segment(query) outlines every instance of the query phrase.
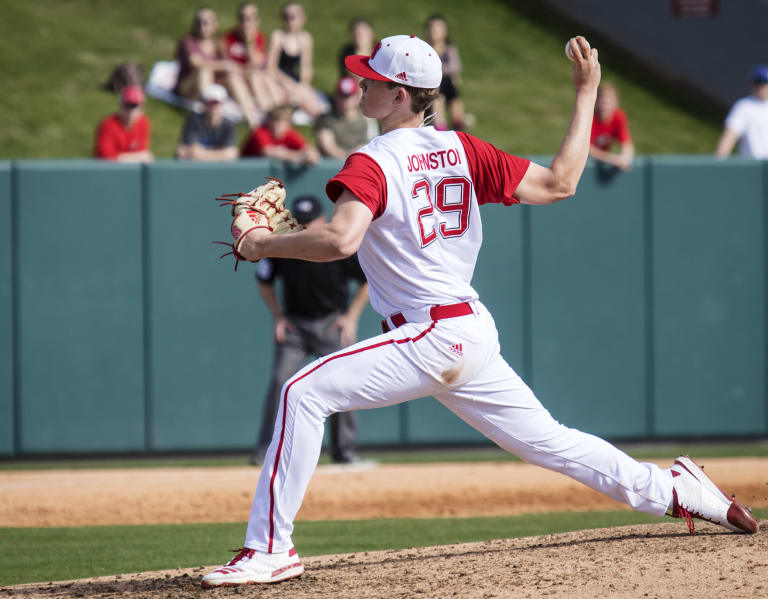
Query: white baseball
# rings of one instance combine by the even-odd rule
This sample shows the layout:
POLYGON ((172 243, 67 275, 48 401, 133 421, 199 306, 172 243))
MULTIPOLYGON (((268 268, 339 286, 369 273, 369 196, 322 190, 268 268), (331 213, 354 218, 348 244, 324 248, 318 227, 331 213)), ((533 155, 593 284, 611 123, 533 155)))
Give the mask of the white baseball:
MULTIPOLYGON (((565 43, 565 54, 571 62, 576 62, 576 58, 573 54, 573 50, 571 50, 571 40, 577 38, 572 38, 565 43)), ((583 40, 587 43, 587 48, 589 48, 589 43, 587 40, 583 40)), ((589 51, 586 53, 589 54, 589 51)))
POLYGON ((568 40, 565 46, 565 54, 569 61, 575 62, 576 58, 574 55, 570 45, 570 40, 568 40))

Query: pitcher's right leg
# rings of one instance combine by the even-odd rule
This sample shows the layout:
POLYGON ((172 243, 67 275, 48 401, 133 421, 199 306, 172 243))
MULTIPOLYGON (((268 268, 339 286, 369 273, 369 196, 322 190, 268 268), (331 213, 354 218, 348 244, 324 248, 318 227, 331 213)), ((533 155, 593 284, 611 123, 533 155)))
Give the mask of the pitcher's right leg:
POLYGON ((243 550, 233 560, 203 577, 202 586, 218 586, 273 582, 301 574, 304 570, 292 543, 293 523, 320 455, 325 420, 331 413, 387 406, 435 393, 438 382, 421 370, 417 344, 434 328, 429 324, 423 325, 405 325, 394 331, 362 342, 320 359, 307 366, 289 380, 283 388, 274 436, 268 450, 254 497, 243 550))
POLYGON ((301 505, 305 491, 318 460, 321 448, 325 419, 332 413, 375 408, 392 405, 434 393, 439 383, 423 372, 418 352, 432 329, 430 323, 419 325, 405 325, 395 331, 361 342, 318 360, 304 368, 287 382, 283 390, 273 439, 268 450, 255 494, 245 542, 246 547, 268 552, 283 552, 292 548, 293 520, 301 505))

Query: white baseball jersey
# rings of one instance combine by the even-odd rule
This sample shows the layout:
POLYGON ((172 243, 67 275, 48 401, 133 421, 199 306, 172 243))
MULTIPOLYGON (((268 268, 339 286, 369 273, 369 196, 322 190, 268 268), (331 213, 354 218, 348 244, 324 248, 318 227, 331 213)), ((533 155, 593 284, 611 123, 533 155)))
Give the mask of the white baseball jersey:
POLYGON ((371 305, 384 317, 403 310, 476 300, 478 295, 470 284, 482 240, 482 227, 478 205, 489 201, 518 202, 512 194, 525 173, 529 161, 510 156, 469 135, 426 127, 398 129, 378 137, 349 159, 343 170, 329 182, 328 193, 334 201, 341 192, 341 185, 347 187, 374 211, 374 218, 358 251, 360 263, 369 281, 371 305), (478 184, 493 179, 488 168, 494 168, 500 175, 498 185, 478 184), (366 172, 374 172, 373 181, 364 179, 366 172), (485 193, 478 199, 478 189, 485 193))

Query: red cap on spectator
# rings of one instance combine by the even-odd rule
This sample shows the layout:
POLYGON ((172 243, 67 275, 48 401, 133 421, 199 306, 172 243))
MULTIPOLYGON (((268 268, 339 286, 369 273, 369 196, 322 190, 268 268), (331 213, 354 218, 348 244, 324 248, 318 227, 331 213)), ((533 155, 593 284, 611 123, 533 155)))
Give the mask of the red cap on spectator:
POLYGON ((338 95, 343 96, 351 96, 356 94, 358 89, 358 84, 356 80, 351 77, 345 77, 338 80, 336 91, 338 95))
POLYGON ((138 105, 143 103, 144 99, 144 94, 142 89, 140 86, 132 85, 124 87, 121 93, 121 99, 123 104, 131 104, 138 105))

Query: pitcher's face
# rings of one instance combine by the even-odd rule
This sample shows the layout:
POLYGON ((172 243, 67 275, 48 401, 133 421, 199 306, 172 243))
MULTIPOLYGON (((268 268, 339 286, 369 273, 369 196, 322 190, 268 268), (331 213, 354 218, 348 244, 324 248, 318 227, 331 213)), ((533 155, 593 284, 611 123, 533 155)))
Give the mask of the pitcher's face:
POLYGON ((390 114, 394 107, 393 101, 398 92, 398 87, 388 88, 387 82, 363 78, 359 84, 362 91, 362 95, 360 106, 363 113, 366 117, 381 119, 390 114))

